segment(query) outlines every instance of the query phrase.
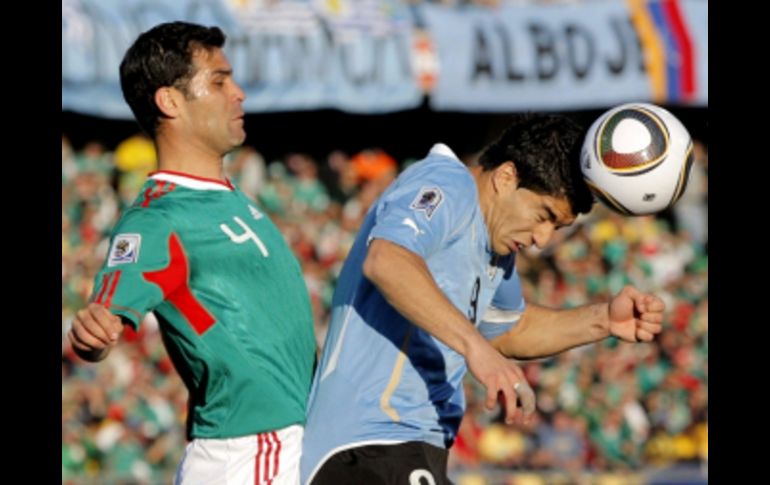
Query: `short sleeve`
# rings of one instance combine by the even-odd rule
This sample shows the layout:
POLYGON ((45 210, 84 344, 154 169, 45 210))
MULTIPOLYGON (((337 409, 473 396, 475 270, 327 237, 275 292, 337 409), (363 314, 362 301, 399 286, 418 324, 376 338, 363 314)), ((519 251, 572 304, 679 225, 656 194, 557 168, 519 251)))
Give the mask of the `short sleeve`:
POLYGON ((164 300, 164 296, 184 282, 184 275, 179 271, 175 271, 172 265, 172 253, 180 251, 179 242, 167 221, 160 211, 134 207, 124 214, 114 229, 111 237, 108 255, 95 279, 94 291, 91 296, 91 301, 102 304, 113 313, 130 320, 136 330, 145 314, 153 309, 164 300))
POLYGON ((408 249, 426 259, 467 228, 478 205, 477 200, 475 182, 467 169, 458 162, 441 157, 443 162, 430 162, 421 168, 403 176, 397 185, 384 194, 376 208, 376 220, 368 241, 379 238, 388 240, 408 249))

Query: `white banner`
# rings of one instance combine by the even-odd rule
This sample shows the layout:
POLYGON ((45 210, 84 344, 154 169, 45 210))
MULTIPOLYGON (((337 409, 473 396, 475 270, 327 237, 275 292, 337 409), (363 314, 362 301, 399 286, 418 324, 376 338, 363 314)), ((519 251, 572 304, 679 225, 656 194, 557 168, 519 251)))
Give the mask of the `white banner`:
POLYGON ((704 106, 708 105, 708 3, 704 0, 623 1, 611 0, 567 4, 524 6, 507 6, 496 9, 469 7, 462 9, 425 5, 422 12, 438 53, 439 64, 436 85, 431 96, 431 106, 437 110, 506 112, 525 110, 555 110, 604 107, 632 100, 669 104, 704 106))
POLYGON ((406 6, 398 2, 384 2, 373 0, 354 2, 337 2, 333 10, 328 2, 319 1, 154 0, 62 0, 62 108, 99 116, 125 118, 132 116, 122 97, 119 85, 119 64, 126 50, 140 33, 161 22, 179 20, 219 26, 228 36, 224 51, 233 65, 235 78, 248 95, 243 108, 249 112, 336 108, 350 112, 373 113, 409 109, 419 105, 423 97, 412 72, 411 59, 413 27, 406 6))

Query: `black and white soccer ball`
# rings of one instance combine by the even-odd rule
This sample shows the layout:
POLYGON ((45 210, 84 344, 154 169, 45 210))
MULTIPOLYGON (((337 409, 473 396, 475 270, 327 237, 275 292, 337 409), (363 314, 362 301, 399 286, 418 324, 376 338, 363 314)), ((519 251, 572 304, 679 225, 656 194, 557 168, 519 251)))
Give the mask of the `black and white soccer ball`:
POLYGON ((668 111, 658 106, 645 103, 628 103, 613 108, 601 115, 591 126, 584 141, 581 156, 581 168, 586 181, 596 197, 608 207, 624 215, 644 215, 657 213, 673 205, 684 193, 693 159, 693 147, 690 135, 681 122, 668 111))

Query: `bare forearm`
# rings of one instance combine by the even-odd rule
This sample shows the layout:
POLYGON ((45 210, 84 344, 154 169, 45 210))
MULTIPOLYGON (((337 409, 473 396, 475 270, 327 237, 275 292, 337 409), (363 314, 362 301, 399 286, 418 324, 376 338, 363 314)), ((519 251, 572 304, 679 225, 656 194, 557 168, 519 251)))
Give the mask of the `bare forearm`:
POLYGON ((431 334, 464 356, 472 345, 483 339, 465 317, 446 297, 435 282, 425 262, 417 255, 393 243, 383 240, 374 240, 371 245, 364 266, 364 274, 380 291, 388 302, 406 318, 413 323, 431 334))
MULTIPOLYGON (((420 256, 397 245, 383 240, 376 240, 371 243, 363 268, 363 273, 380 291, 390 304, 406 318, 464 356, 469 372, 487 389, 485 404, 487 409, 492 409, 501 393, 504 397, 506 422, 512 424, 516 415, 517 383, 527 383, 523 372, 512 362, 505 358, 487 342, 463 314, 446 297, 435 282, 426 264, 420 256)), ((535 409, 534 395, 527 385, 519 388, 524 416, 529 416, 535 409)))
POLYGON ((517 325, 507 333, 497 338, 492 342, 493 346, 506 356, 521 359, 529 359, 553 355, 574 347, 598 341, 609 336, 608 304, 599 303, 566 310, 554 310, 529 304, 517 325))

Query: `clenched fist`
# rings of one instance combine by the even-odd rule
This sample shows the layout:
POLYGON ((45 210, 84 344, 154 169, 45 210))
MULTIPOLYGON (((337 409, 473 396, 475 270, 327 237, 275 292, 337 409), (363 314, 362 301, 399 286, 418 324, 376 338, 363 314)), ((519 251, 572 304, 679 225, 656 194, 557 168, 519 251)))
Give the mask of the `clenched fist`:
POLYGON ((123 323, 119 317, 109 312, 102 304, 90 303, 87 307, 78 311, 73 321, 72 326, 67 335, 76 353, 85 360, 93 362, 99 361, 105 358, 117 343, 124 329, 123 323))

